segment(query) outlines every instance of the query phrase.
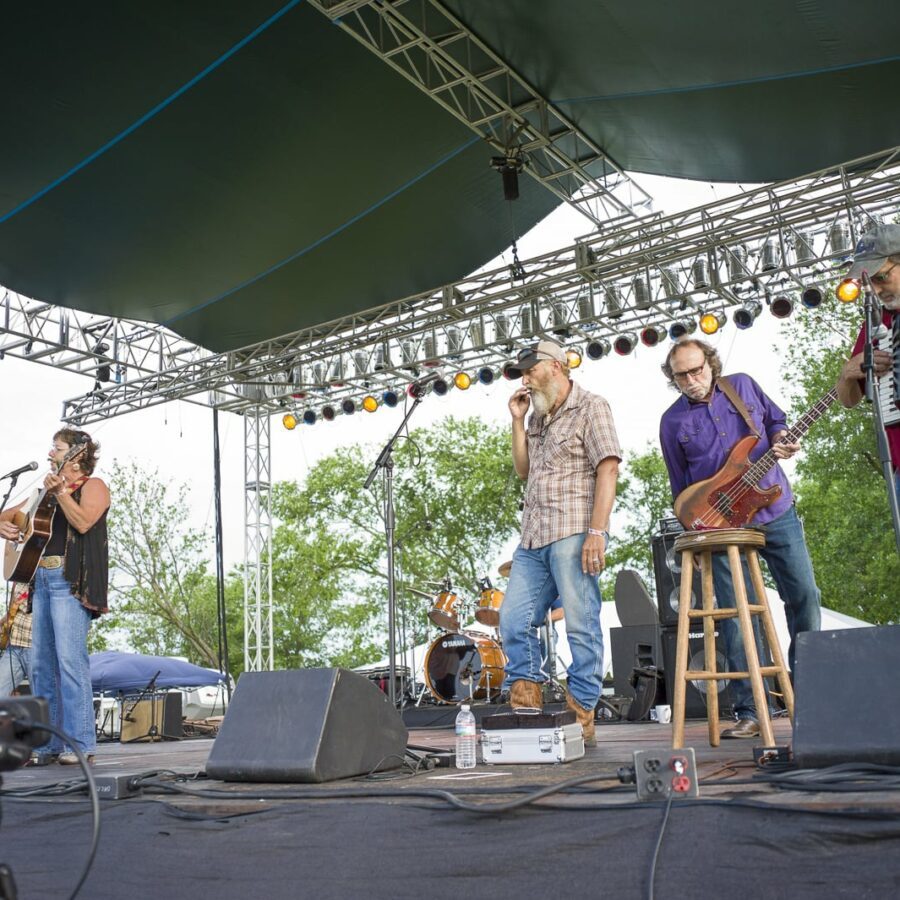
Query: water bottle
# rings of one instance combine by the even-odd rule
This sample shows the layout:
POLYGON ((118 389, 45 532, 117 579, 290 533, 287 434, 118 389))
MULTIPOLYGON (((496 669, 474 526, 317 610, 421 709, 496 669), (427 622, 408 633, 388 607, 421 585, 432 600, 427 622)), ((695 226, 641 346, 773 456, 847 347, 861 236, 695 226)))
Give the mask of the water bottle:
POLYGON ((457 716, 455 726, 456 738, 455 749, 457 769, 469 769, 476 767, 476 757, 477 737, 476 720, 468 704, 463 704, 457 716))

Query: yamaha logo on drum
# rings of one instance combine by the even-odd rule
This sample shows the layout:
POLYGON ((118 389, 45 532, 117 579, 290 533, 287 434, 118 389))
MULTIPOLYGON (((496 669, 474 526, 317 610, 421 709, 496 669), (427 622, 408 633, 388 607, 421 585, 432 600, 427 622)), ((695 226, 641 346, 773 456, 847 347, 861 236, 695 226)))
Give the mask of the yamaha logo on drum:
POLYGON ((441 642, 441 648, 466 647, 470 643, 463 638, 454 638, 452 639, 448 639, 441 642))

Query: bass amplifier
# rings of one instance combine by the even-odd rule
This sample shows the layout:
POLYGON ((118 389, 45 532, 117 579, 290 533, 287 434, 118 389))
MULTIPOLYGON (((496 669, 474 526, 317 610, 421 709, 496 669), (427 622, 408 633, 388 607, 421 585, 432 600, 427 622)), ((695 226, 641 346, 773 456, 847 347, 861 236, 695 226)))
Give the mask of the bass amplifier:
MULTIPOLYGON (((719 713, 721 718, 729 716, 733 703, 730 681, 715 681, 697 680, 687 682, 685 697, 685 718, 707 718, 707 692, 714 689, 718 690, 719 713)), ((666 687, 669 703, 673 703, 675 683, 674 676, 676 663, 677 629, 663 629, 662 642, 666 687)), ((705 669, 705 657, 703 632, 692 632, 689 639, 688 669, 701 670, 705 669)), ((724 650, 724 640, 720 632, 716 632, 716 671, 727 671, 726 658, 724 650)))
MULTIPOLYGON (((654 536, 652 540, 652 551, 657 598, 657 605, 660 622, 664 626, 677 626, 680 597, 681 581, 683 574, 681 566, 681 554, 674 551, 674 544, 677 538, 684 530, 676 520, 665 520, 667 524, 671 521, 675 523, 654 536)), ((692 581, 691 608, 698 608, 701 603, 701 583, 699 574, 696 570, 691 573, 692 581)))
POLYGON ((120 743, 144 742, 167 740, 180 740, 183 736, 182 711, 182 694, 176 690, 131 700, 125 699, 122 705, 120 735, 120 743))

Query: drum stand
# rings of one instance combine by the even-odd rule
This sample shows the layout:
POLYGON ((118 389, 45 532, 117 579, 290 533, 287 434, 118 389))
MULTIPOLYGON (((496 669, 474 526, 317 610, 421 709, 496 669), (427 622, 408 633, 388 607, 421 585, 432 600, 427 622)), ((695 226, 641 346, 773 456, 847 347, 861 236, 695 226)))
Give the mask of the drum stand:
POLYGON ((544 623, 540 628, 544 635, 544 645, 547 649, 547 672, 549 680, 545 685, 546 691, 549 695, 548 700, 562 700, 565 695, 565 691, 557 677, 557 654, 556 649, 557 639, 551 616, 553 610, 548 610, 544 623))

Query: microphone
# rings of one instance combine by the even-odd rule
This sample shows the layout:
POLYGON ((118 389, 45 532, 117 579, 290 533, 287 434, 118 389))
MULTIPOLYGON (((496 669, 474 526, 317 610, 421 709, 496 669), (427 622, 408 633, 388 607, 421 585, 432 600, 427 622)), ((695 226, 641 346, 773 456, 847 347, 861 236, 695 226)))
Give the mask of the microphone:
POLYGON ((35 460, 31 462, 13 470, 5 475, 0 476, 0 481, 9 478, 15 478, 27 471, 33 471, 38 469, 38 464, 35 460))
POLYGON ((439 370, 435 370, 411 383, 407 388, 407 392, 409 396, 415 399, 423 397, 427 393, 426 388, 434 382, 442 378, 442 374, 439 370))

